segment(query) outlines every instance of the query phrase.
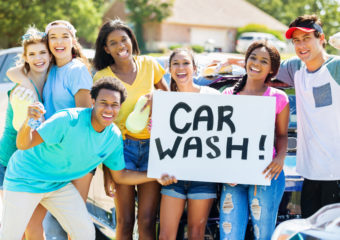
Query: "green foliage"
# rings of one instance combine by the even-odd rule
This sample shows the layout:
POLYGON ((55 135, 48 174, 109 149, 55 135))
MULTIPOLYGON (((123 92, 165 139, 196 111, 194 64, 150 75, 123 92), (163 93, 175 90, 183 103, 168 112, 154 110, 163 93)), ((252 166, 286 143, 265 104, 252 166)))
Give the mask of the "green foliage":
POLYGON ((267 28, 265 25, 255 24, 249 24, 243 27, 239 28, 238 27, 237 38, 238 38, 240 34, 244 33, 245 32, 260 32, 269 33, 277 37, 279 40, 284 41, 286 41, 285 40, 281 32, 267 28))
POLYGON ((181 48, 184 47, 180 44, 177 44, 169 46, 169 48, 171 51, 177 49, 177 48, 181 48))
MULTIPOLYGON (((328 40, 328 37, 339 31, 340 21, 340 1, 336 0, 274 0, 246 0, 249 2, 258 7, 280 21, 288 26, 296 17, 307 14, 314 14, 318 15, 321 19, 323 23, 323 29, 326 37, 328 40)), ((334 53, 337 51, 329 46, 328 45, 327 50, 334 53)))
POLYGON ((39 29, 43 31, 46 25, 53 20, 61 19, 70 21, 74 25, 77 30, 77 37, 93 43, 97 36, 97 32, 100 25, 105 4, 105 0, 60 0, 56 1, 36 0, 21 0, 19 1, 3 0, 0 3, 0 35, 2 36, 0 42, 0 47, 5 48, 20 45, 20 38, 23 34, 28 26, 29 25, 34 25, 39 29))
POLYGON ((125 4, 127 8, 130 12, 129 16, 129 20, 134 23, 136 37, 140 48, 142 52, 145 52, 145 45, 143 37, 143 24, 147 22, 160 22, 164 19, 168 17, 172 14, 171 9, 175 0, 124 0, 125 4))
POLYGON ((200 53, 204 52, 204 47, 200 45, 191 45, 191 49, 196 53, 200 53))

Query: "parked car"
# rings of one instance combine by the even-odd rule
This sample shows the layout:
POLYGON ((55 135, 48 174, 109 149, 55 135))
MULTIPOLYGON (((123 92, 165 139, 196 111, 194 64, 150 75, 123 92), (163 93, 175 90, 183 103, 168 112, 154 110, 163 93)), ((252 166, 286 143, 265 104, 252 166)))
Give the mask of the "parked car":
POLYGON ((257 40, 265 40, 267 41, 278 49, 278 51, 282 52, 286 51, 287 47, 287 45, 285 42, 281 41, 273 35, 269 33, 253 32, 245 32, 247 33, 242 33, 237 40, 236 45, 236 51, 240 53, 245 53, 251 43, 257 40))
MULTIPOLYGON (((278 221, 281 222, 285 220, 300 217, 299 199, 301 187, 301 177, 295 172, 296 156, 296 120, 295 95, 289 95, 291 113, 289 127, 289 146, 285 162, 286 182, 286 190, 280 206, 278 221)), ((92 181, 87 202, 87 208, 96 226, 98 240, 103 239, 113 239, 115 236, 116 223, 114 202, 112 198, 106 196, 103 185, 103 173, 101 167, 98 167, 95 175, 92 181)), ((0 120, 0 135, 3 129, 7 103, 7 91, 14 86, 6 76, 6 71, 15 64, 16 56, 22 52, 22 48, 19 47, 0 51, 0 101, 1 105, 0 120)), ((233 84, 239 79, 242 74, 239 68, 234 68, 230 74, 224 75, 214 75, 213 78, 204 78, 199 72, 194 82, 201 85, 208 85, 221 90, 233 84)), ((212 209, 207 225, 206 239, 218 239, 219 233, 218 222, 219 224, 218 201, 212 209)), ((225 59, 225 56, 213 54, 207 55, 196 55, 198 67, 201 71, 214 59, 220 56, 221 60, 225 59)), ((186 219, 185 214, 181 221, 177 239, 185 239, 186 219)), ((167 67, 168 57, 158 57, 156 60, 165 67, 167 67)), ((91 59, 94 55, 94 50, 86 50, 85 54, 91 59)), ((167 75, 165 79, 169 82, 171 76, 167 75)), ((135 239, 139 238, 135 235, 135 239)))

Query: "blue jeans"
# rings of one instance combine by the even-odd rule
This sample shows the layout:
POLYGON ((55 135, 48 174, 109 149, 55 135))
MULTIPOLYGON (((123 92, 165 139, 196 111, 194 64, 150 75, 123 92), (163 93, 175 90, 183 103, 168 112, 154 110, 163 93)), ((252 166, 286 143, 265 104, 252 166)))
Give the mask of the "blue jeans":
POLYGON ((126 140, 124 140, 124 150, 125 168, 129 170, 140 171, 147 171, 148 166, 149 148, 149 139, 134 140, 126 138, 126 140))
POLYGON ((254 197, 255 185, 246 185, 240 184, 232 187, 227 184, 223 185, 220 204, 220 240, 229 239, 244 239, 247 225, 249 218, 249 211, 250 213, 253 226, 255 239, 270 240, 276 225, 277 214, 279 205, 284 192, 285 184, 285 178, 283 170, 277 180, 272 180, 270 186, 257 185, 256 197, 255 195, 254 197))
POLYGON ((177 182, 167 186, 163 186, 161 192, 161 194, 177 198, 184 199, 197 199, 195 200, 203 199, 207 199, 216 198, 217 187, 216 183, 207 182, 191 181, 179 181, 177 182))

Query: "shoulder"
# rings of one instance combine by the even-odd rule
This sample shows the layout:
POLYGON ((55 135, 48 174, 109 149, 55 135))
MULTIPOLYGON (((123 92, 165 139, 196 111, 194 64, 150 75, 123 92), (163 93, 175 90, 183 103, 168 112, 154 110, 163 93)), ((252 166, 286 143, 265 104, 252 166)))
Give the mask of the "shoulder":
POLYGON ((78 59, 74 58, 69 64, 69 69, 73 70, 74 71, 81 71, 85 70, 88 71, 86 65, 78 59))
POLYGON ((340 84, 340 57, 336 56, 330 56, 330 58, 325 64, 329 72, 334 80, 339 84, 340 84))
POLYGON ((142 65, 153 65, 157 64, 158 66, 158 63, 154 57, 145 55, 139 55, 141 56, 136 56, 135 58, 136 62, 142 65))
POLYGON ((96 81, 103 77, 108 76, 113 76, 111 69, 110 71, 110 66, 107 67, 101 70, 97 71, 93 78, 94 81, 96 81))
POLYGON ((276 112, 281 112, 284 107, 289 103, 289 99, 286 93, 283 91, 279 89, 271 87, 269 87, 269 91, 268 96, 271 96, 276 98, 276 107, 278 111, 276 112))

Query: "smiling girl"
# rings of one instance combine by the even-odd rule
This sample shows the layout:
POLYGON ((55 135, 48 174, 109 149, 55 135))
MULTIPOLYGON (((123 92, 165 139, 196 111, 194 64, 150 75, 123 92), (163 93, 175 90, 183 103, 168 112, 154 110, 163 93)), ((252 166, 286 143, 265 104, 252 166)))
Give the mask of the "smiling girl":
MULTIPOLYGON (((179 224, 186 202, 188 207, 188 239, 204 239, 205 228, 210 210, 216 195, 217 187, 216 183, 201 182, 195 181, 179 181, 175 184, 172 184, 168 186, 163 186, 161 192, 162 195, 160 213, 160 234, 159 239, 176 239, 179 224)), ((196 85, 193 81, 193 76, 197 69, 192 52, 187 49, 177 49, 170 55, 169 62, 171 78, 170 85, 171 91, 182 92, 191 92, 211 94, 219 94, 219 91, 209 87, 196 85)))
POLYGON ((246 75, 233 87, 225 90, 223 94, 248 95, 275 97, 276 103, 275 136, 274 140, 273 159, 263 172, 271 181, 271 186, 259 186, 239 184, 224 184, 223 186, 220 204, 220 239, 244 239, 250 211, 252 221, 255 239, 270 239, 275 228, 278 209, 285 187, 285 178, 283 170, 284 161, 287 147, 287 133, 289 118, 289 108, 288 97, 283 91, 267 86, 267 82, 277 74, 280 64, 280 56, 276 48, 262 41, 257 41, 250 45, 246 53, 245 58, 246 75))
MULTIPOLYGON (((23 53, 20 62, 22 64, 14 69, 9 70, 8 75, 12 76, 16 71, 20 71, 22 75, 28 79, 28 81, 14 87, 9 93, 9 99, 8 103, 5 128, 0 143, 0 184, 2 190, 3 181, 6 167, 11 156, 17 150, 16 141, 17 131, 19 130, 25 119, 27 114, 27 104, 37 101, 42 102, 41 96, 51 59, 51 56, 47 46, 47 41, 46 34, 37 30, 36 28, 30 27, 22 37, 22 41, 23 53)), ((25 234, 25 238, 28 240, 32 239, 36 240, 43 239, 42 221, 46 211, 40 204, 36 209, 27 227, 25 234)))
MULTIPOLYGON (((49 118, 56 112, 65 108, 82 107, 91 107, 90 91, 92 84, 92 78, 89 69, 88 61, 82 52, 81 47, 76 38, 76 29, 69 22, 62 20, 57 20, 48 24, 45 29, 48 40, 48 46, 53 56, 52 63, 43 91, 43 96, 44 106, 46 110, 45 119, 49 118)), ((86 201, 90 184, 94 173, 92 172, 79 179, 71 181, 76 187, 85 201, 86 201)), ((51 216, 49 213, 45 221, 44 226, 47 239, 55 237, 51 232, 52 231, 58 235, 62 235, 61 239, 67 239, 66 233, 60 233, 62 229, 51 222, 51 216), (55 229, 59 229, 57 232, 55 229)), ((25 84, 29 81, 18 69, 14 69, 13 73, 10 77, 12 81, 25 84)))
MULTIPOLYGON (((133 110, 137 101, 141 96, 146 95, 151 103, 151 93, 155 89, 169 90, 163 77, 165 71, 152 57, 146 56, 139 56, 139 48, 135 36, 129 27, 119 20, 110 20, 101 27, 96 43, 96 51, 94 61, 94 66, 98 71, 94 77, 94 81, 106 76, 112 76, 120 80, 127 90, 128 96, 126 100, 122 105, 118 116, 115 122, 120 129, 122 133, 124 141, 124 154, 126 169, 140 171, 142 172, 147 170, 148 164, 149 140, 150 134, 147 128, 138 133, 133 133, 127 130, 125 123, 128 116, 133 110)), ((105 188, 108 196, 113 196, 113 189, 115 188, 116 193, 114 197, 117 216, 116 238, 120 240, 123 239, 131 239, 134 225, 135 213, 135 186, 131 186, 118 184, 114 184, 106 169, 104 167, 105 183, 105 188)), ((160 194, 160 185, 154 182, 137 185, 138 195, 138 229, 140 239, 156 239, 155 226, 160 194)))

